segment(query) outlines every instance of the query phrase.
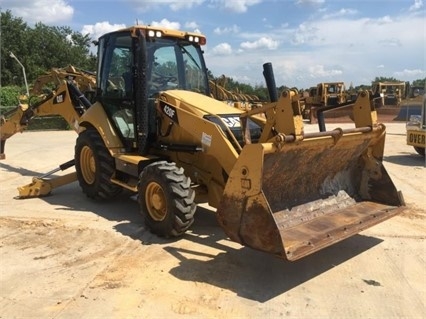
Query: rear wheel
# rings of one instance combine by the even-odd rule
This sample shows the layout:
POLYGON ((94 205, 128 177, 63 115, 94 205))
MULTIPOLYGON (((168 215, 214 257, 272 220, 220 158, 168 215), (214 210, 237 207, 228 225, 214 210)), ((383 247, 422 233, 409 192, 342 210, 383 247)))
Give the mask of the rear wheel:
POLYGON ((419 147, 414 147, 414 148, 418 154, 424 157, 425 157, 425 148, 419 147))
POLYGON ((195 193, 191 186, 190 178, 186 177, 182 168, 178 168, 174 163, 164 161, 160 161, 149 165, 144 169, 140 175, 139 184, 139 203, 141 212, 145 219, 145 223, 152 233, 168 238, 181 235, 193 224, 196 207, 194 201, 195 193))
POLYGON ((89 198, 98 199, 107 199, 115 197, 122 191, 121 187, 110 182, 110 178, 113 176, 115 169, 114 160, 108 151, 101 137, 97 131, 93 129, 87 129, 78 135, 75 150, 75 165, 79 184, 83 191, 89 198))

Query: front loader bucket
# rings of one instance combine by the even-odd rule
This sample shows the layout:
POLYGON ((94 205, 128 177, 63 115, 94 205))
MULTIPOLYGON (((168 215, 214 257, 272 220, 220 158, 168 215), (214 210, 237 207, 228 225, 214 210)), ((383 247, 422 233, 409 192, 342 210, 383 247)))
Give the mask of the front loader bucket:
POLYGON ((397 191, 382 163, 385 134, 385 127, 381 124, 373 128, 367 127, 310 134, 305 134, 303 140, 289 143, 262 143, 245 145, 228 179, 222 200, 217 211, 218 221, 231 239, 247 246, 292 260, 296 260, 358 233, 399 213, 404 204, 402 194, 397 191))

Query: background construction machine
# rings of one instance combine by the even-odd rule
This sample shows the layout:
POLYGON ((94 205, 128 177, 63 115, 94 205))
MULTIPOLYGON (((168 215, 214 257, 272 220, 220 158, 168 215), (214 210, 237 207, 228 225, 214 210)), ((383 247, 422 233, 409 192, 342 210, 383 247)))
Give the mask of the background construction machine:
MULTIPOLYGON (((230 239, 250 247, 292 260, 296 260, 360 232, 399 213, 404 204, 402 194, 397 191, 382 162, 385 142, 386 127, 378 122, 369 91, 361 92, 353 108, 354 128, 327 131, 323 122, 319 133, 304 133, 301 105, 297 91, 287 90, 278 96, 271 64, 265 64, 263 70, 272 102, 259 108, 245 111, 228 105, 211 97, 206 67, 201 48, 206 42, 204 35, 148 26, 134 26, 103 35, 98 42, 98 61, 95 102, 91 103, 70 80, 65 81, 41 104, 29 106, 30 113, 44 110, 63 115, 78 134, 74 159, 62 166, 69 167, 75 164, 75 172, 68 174, 65 183, 77 179, 84 194, 93 199, 112 199, 124 189, 138 195, 138 202, 148 228, 160 236, 170 237, 182 235, 193 223, 197 203, 206 202, 216 208, 217 220, 230 239)), ((44 176, 19 189, 22 198, 46 195, 55 187, 62 184, 44 176)), ((16 129, 6 118, 2 125, 2 144, 16 129)))
POLYGON ((378 108, 382 107, 391 106, 397 107, 405 96, 406 94, 406 82, 372 82, 372 91, 376 102, 375 106, 378 108))
POLYGON ((407 122, 409 121, 412 115, 416 115, 420 116, 422 113, 422 109, 423 97, 425 93, 425 87, 419 86, 408 86, 407 93, 405 97, 401 102, 397 117, 396 116, 395 120, 407 122))
POLYGON ((303 117, 313 123, 317 123, 317 116, 316 111, 318 107, 336 106, 345 104, 348 100, 347 96, 344 82, 326 82, 324 83, 318 83, 316 87, 311 87, 308 92, 307 96, 302 97, 303 105, 303 117))

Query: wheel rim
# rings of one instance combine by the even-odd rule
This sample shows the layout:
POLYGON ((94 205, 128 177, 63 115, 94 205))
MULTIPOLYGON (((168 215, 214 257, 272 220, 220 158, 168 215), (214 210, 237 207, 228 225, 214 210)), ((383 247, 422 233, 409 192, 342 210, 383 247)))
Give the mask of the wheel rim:
POLYGON ((163 189, 158 183, 152 182, 148 184, 145 194, 145 200, 147 209, 151 217, 156 221, 163 221, 167 214, 166 198, 163 189))
POLYGON ((96 168, 95 159, 93 153, 93 152, 90 147, 86 146, 84 146, 81 151, 80 158, 80 167, 83 178, 87 184, 93 184, 95 181, 95 176, 96 168))

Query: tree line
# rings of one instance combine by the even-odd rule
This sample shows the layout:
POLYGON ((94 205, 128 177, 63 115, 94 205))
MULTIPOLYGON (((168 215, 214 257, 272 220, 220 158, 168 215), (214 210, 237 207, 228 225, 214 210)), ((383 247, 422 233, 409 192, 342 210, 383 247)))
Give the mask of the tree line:
POLYGON ((95 70, 96 56, 90 52, 91 40, 89 36, 73 31, 70 27, 64 26, 48 26, 40 22, 31 27, 26 24, 21 18, 12 16, 11 11, 1 12, 1 57, 1 82, 2 86, 15 85, 21 85, 24 83, 22 69, 20 65, 10 56, 11 52, 16 56, 25 68, 28 83, 32 82, 40 75, 54 67, 60 68, 70 65, 75 65, 82 69, 95 70))

